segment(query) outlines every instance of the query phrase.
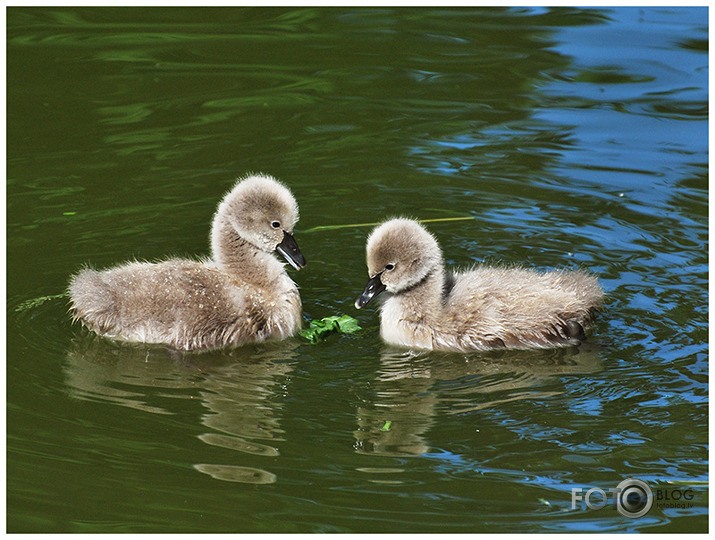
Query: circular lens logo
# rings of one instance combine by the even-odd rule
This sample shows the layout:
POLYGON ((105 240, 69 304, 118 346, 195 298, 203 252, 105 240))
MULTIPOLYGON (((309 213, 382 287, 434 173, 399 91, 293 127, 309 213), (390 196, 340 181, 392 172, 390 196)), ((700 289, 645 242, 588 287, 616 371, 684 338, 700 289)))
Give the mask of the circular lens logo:
POLYGON ((644 481, 636 479, 626 479, 617 485, 616 505, 617 509, 621 515, 631 518, 637 518, 646 515, 653 505, 653 494, 651 489, 644 481))

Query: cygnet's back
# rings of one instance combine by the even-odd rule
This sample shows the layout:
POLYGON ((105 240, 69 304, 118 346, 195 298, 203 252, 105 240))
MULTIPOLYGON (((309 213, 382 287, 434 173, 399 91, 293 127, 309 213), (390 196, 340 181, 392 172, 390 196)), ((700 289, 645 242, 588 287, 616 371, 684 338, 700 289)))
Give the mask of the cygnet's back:
POLYGON ((547 348, 576 344, 585 338, 585 333, 602 301, 603 293, 595 277, 580 271, 554 271, 541 273, 521 268, 479 266, 469 271, 445 273, 441 251, 434 237, 415 221, 395 218, 374 229, 367 242, 367 261, 370 278, 364 292, 356 301, 356 307, 361 308, 375 296, 386 290, 388 295, 381 308, 381 334, 387 342, 399 345, 442 350, 486 350, 498 348, 547 348))
POLYGON ((209 349, 290 336, 301 327, 301 302, 297 287, 273 252, 278 252, 296 269, 305 266, 305 261, 292 235, 294 226, 298 219, 298 207, 289 189, 270 176, 256 175, 239 181, 222 201, 214 217, 211 234, 212 258, 208 260, 172 259, 157 263, 133 262, 103 271, 86 268, 71 278, 69 289, 74 317, 99 334, 131 341, 166 344, 181 350, 209 349))

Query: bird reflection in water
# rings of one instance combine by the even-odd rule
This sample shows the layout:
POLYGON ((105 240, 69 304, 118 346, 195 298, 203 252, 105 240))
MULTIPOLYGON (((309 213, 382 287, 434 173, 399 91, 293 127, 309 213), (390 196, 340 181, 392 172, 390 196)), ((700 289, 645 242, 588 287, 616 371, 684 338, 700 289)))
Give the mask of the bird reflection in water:
MULTIPOLYGON (((159 347, 114 342, 89 333, 75 339, 67 354, 64 369, 69 395, 77 399, 107 402, 155 414, 168 415, 187 410, 173 400, 199 400, 206 410, 201 416, 201 423, 209 430, 197 437, 208 445, 236 451, 238 455, 273 457, 280 454, 275 444, 283 439, 284 432, 281 427, 282 401, 286 384, 293 367, 297 341, 273 342, 225 351, 196 354, 185 354, 159 347)), ((214 478, 225 481, 258 484, 276 482, 276 475, 263 469, 239 464, 197 463, 195 469, 214 478)), ((255 457, 246 460, 255 465, 255 457)))

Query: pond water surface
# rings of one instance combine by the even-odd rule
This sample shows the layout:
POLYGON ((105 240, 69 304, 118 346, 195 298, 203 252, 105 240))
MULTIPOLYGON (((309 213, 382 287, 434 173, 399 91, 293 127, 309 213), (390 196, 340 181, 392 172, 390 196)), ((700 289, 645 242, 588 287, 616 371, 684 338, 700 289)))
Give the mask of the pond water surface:
POLYGON ((13 532, 449 532, 706 531, 708 513, 708 8, 562 9, 306 9, 8 8, 7 15, 7 529, 13 532), (291 187, 302 210, 296 236, 309 265, 291 277, 300 285, 306 320, 344 313, 358 318, 362 331, 311 344, 301 338, 204 354, 178 355, 165 349, 108 342, 71 323, 64 291, 70 275, 88 263, 101 268, 128 260, 207 255, 210 220, 224 191, 249 170, 275 175, 291 187), (547 268, 585 268, 599 276, 608 298, 590 339, 579 348, 550 351, 453 354, 400 350, 381 343, 376 306, 357 312, 352 303, 367 279, 363 245, 371 227, 342 225, 374 223, 394 214, 427 219, 468 216, 472 219, 429 223, 451 265, 464 267, 481 261, 547 268), (690 494, 685 505, 656 505, 640 519, 623 516, 611 504, 598 511, 572 499, 572 488, 609 490, 627 478, 643 479, 657 494, 690 494))

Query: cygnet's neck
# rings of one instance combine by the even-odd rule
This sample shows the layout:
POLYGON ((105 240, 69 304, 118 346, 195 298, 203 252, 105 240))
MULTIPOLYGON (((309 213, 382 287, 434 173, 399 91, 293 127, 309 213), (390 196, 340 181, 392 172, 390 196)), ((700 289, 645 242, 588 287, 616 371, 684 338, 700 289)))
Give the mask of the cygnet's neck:
POLYGON ((416 318, 425 323, 427 323, 434 318, 439 318, 443 308, 443 296, 445 277, 445 272, 443 266, 437 266, 419 283, 405 291, 398 293, 391 297, 391 301, 398 302, 401 309, 405 315, 409 315, 409 318, 416 318))
POLYGON ((223 221, 215 222, 211 238, 212 258, 223 271, 244 282, 252 284, 264 285, 273 281, 284 273, 284 265, 272 254, 264 251, 251 244, 243 238, 227 223, 223 221))

